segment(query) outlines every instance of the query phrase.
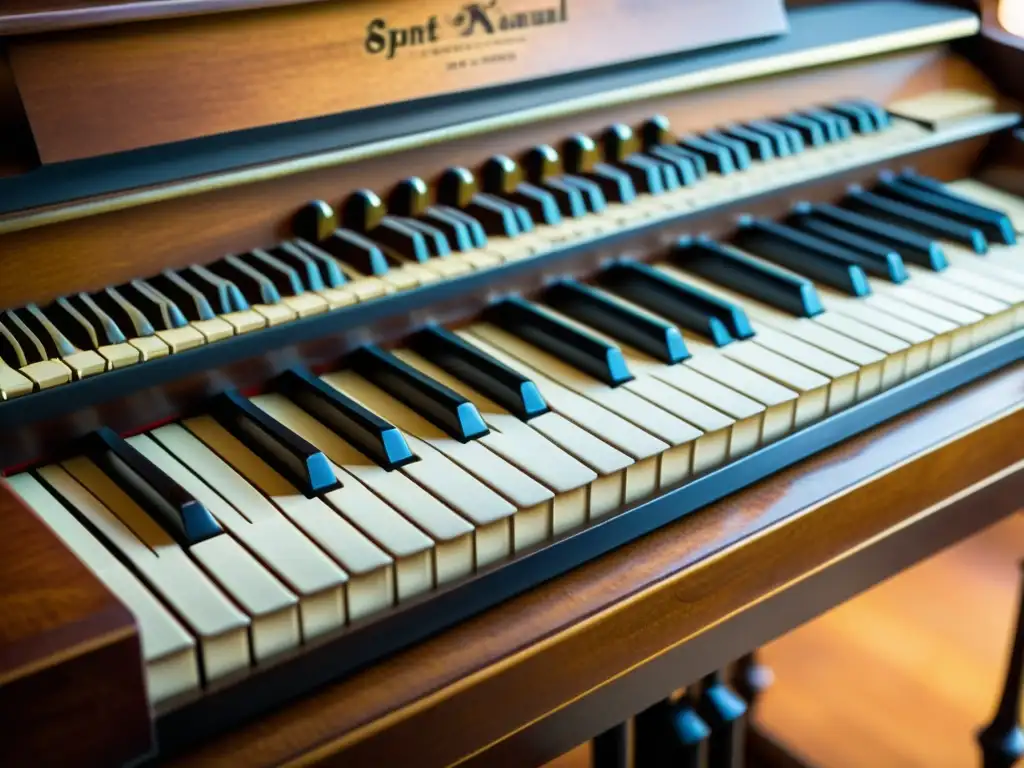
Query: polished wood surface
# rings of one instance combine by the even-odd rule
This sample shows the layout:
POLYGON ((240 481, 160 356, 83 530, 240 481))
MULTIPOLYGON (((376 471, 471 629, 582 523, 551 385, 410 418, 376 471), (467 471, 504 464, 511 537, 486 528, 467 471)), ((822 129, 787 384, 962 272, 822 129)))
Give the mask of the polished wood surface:
MULTIPOLYGON (((478 169, 493 154, 518 155, 541 143, 556 144, 576 131, 596 135, 611 123, 638 124, 655 114, 666 114, 677 133, 703 129, 728 121, 753 119, 855 94, 884 103, 944 87, 964 87, 984 93, 992 92, 981 73, 964 60, 952 55, 942 46, 860 63, 853 63, 778 77, 766 82, 737 84, 704 92, 648 100, 437 145, 426 145, 401 153, 228 188, 191 190, 188 195, 142 206, 0 235, 1 263, 20 280, 0 282, 0 307, 16 306, 32 301, 42 302, 73 291, 97 289, 170 268, 209 261, 230 253, 272 245, 291 234, 293 216, 310 200, 322 198, 335 205, 353 190, 366 186, 384 195, 395 184, 412 174, 433 181, 450 165, 478 169)), ((930 163, 931 172, 966 175, 977 151, 930 163)))
POLYGON ((35 765, 84 766, 116 764, 145 753, 152 745, 139 638, 131 614, 58 539, 0 480, 0 517, 5 531, 0 539, 0 719, 5 737, 0 740, 0 764, 7 766, 35 765))
POLYGON ((340 113, 588 69, 778 33, 786 29, 781 0, 734 0, 728 5, 709 3, 683 6, 669 0, 593 0, 572 4, 565 0, 505 0, 500 4, 478 3, 426 9, 420 0, 349 0, 345 2, 291 6, 241 14, 222 14, 132 27, 126 35, 119 26, 12 41, 9 56, 43 162, 57 162, 340 113))
POLYGON ((1024 425, 1024 366, 1019 365, 828 452, 681 521, 264 720, 225 736, 186 757, 189 766, 215 765, 229 758, 251 765, 321 764, 365 765, 402 764, 413 755, 420 766, 446 765, 455 761, 489 766, 540 764, 636 712, 672 691, 934 550, 1014 510, 1024 489, 1024 447, 1018 437, 1024 425), (942 501, 977 484, 979 507, 942 501))

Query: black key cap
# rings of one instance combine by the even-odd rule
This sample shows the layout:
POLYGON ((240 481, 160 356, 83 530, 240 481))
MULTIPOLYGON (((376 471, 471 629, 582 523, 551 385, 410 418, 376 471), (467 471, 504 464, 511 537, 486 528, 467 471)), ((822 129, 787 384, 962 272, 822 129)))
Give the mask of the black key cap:
POLYGON ((795 130, 798 132, 805 145, 816 148, 824 146, 827 142, 827 137, 824 129, 820 123, 806 116, 791 114, 779 118, 775 121, 795 130))
POLYGON ((403 217, 388 217, 418 232, 423 238, 431 258, 443 258, 451 254, 451 249, 445 233, 438 227, 433 224, 415 219, 403 217))
POLYGON ((520 298, 513 297, 504 300, 488 308, 483 315, 486 319, 555 356, 584 372, 611 386, 618 386, 633 379, 620 350, 616 347, 566 324, 549 314, 540 311, 528 302, 520 298))
POLYGON ((196 321, 211 319, 216 315, 203 293, 175 273, 168 270, 160 275, 150 278, 146 282, 175 303, 187 320, 196 321))
POLYGON ((304 290, 312 290, 316 291, 323 290, 326 286, 320 270, 320 266, 314 258, 295 243, 288 242, 280 244, 267 253, 283 264, 294 270, 298 277, 300 287, 304 290))
POLYGON ((143 313, 127 301, 116 288, 107 288, 90 296, 91 303, 120 330, 118 334, 124 341, 124 336, 135 337, 151 336, 155 332, 153 327, 143 313))
POLYGON ((743 249, 777 263, 791 270, 855 296, 865 296, 871 293, 865 272, 843 252, 825 241, 794 229, 770 221, 754 220, 743 220, 735 236, 735 242, 743 249))
POLYGON ((483 352, 457 335, 440 326, 432 325, 408 338, 409 347, 426 359, 482 393, 524 421, 548 412, 548 406, 534 383, 529 379, 483 352))
MULTIPOLYGON (((123 343, 127 340, 125 334, 115 320, 88 294, 81 293, 67 298, 71 306, 83 315, 96 331, 100 345, 123 343)), ((134 337, 132 324, 128 323, 124 328, 134 337)))
POLYGON ((601 291, 574 281, 566 280, 557 283, 545 290, 542 296, 544 302, 560 312, 623 343, 631 345, 671 365, 686 359, 690 356, 682 336, 674 325, 657 318, 637 312, 621 303, 611 299, 601 291))
POLYGON ((829 111, 847 118, 850 122, 852 130, 859 134, 869 134, 875 132, 877 128, 872 119, 870 112, 864 108, 852 102, 839 102, 828 107, 829 111))
POLYGON ((856 257, 856 261, 867 273, 882 277, 894 283, 901 283, 907 280, 908 276, 904 262, 898 251, 868 238, 850 232, 831 223, 811 218, 794 217, 789 223, 794 227, 843 249, 849 255, 856 257))
POLYGON ((274 387, 386 470, 392 470, 416 460, 403 435, 397 428, 304 369, 289 369, 274 380, 274 387))
MULTIPOLYGON (((77 352, 78 350, 50 319, 46 317, 35 304, 13 312, 44 346, 48 358, 57 358, 77 352)), ((87 349, 91 347, 83 347, 87 349)))
POLYGON ((453 167, 444 172, 438 182, 437 189, 438 200, 441 204, 458 210, 477 221, 487 235, 514 237, 521 233, 521 229, 515 211, 509 206, 479 194, 475 177, 468 169, 461 167, 453 167))
POLYGON ((803 151, 804 143, 800 134, 796 129, 771 121, 760 120, 747 123, 747 128, 770 138, 773 143, 773 149, 779 157, 794 155, 803 151))
POLYGON ((333 207, 323 200, 315 200, 306 204, 295 216, 292 223, 292 230, 298 237, 314 243, 318 243, 330 236, 338 226, 338 217, 333 207))
MULTIPOLYGON (((774 159, 776 155, 772 139, 758 131, 739 125, 732 125, 722 130, 724 135, 743 144, 753 159, 760 161, 768 161, 774 159)), ((781 141, 784 143, 784 136, 781 141)))
POLYGON ((724 146, 697 136, 690 136, 680 140, 679 144, 682 148, 699 156, 703 159, 709 170, 724 175, 731 173, 736 170, 730 150, 724 146))
POLYGON ((602 134, 602 141, 605 161, 626 173, 630 178, 638 192, 649 194, 660 194, 665 191, 661 170, 658 164, 647 158, 636 154, 639 149, 639 143, 628 126, 620 123, 611 126, 602 134))
POLYGON ((671 252, 672 259, 682 268, 732 290, 747 295, 795 315, 803 317, 814 317, 824 311, 814 285, 811 281, 762 264, 750 258, 704 238, 685 238, 671 252))
POLYGON ((575 134, 563 143, 562 152, 564 167, 570 176, 580 176, 597 184, 600 188, 604 197, 616 203, 628 203, 636 198, 636 190, 629 175, 607 163, 601 162, 597 146, 591 138, 582 134, 575 134))
POLYGON ((586 198, 582 190, 562 178, 554 178, 543 182, 541 186, 552 195, 560 213, 565 217, 576 218, 586 215, 588 211, 586 198))
POLYGON ((29 363, 19 341, 4 323, 2 316, 0 316, 0 358, 9 366, 15 368, 19 368, 29 363))
POLYGON ((608 290, 623 297, 684 327, 706 336, 717 346, 724 346, 740 338, 748 338, 754 335, 746 315, 740 308, 722 301, 645 264, 635 262, 623 261, 606 268, 598 277, 599 284, 608 290))
POLYGON ((299 295, 304 292, 301 276, 296 269, 270 253, 261 249, 254 249, 250 252, 240 255, 240 259, 258 271, 272 282, 280 295, 285 296, 292 296, 299 295))
POLYGON ((76 348, 84 350, 95 349, 105 343, 100 341, 100 334, 89 320, 65 298, 61 298, 40 310, 76 348))
POLYGON ((733 138, 718 130, 704 132, 703 137, 706 140, 725 147, 730 153, 732 157, 733 166, 738 170, 748 170, 751 164, 751 155, 745 143, 737 139, 733 138))
POLYGON ((871 117, 877 130, 883 130, 891 126, 892 123, 890 113, 883 107, 874 102, 863 99, 850 99, 845 102, 861 107, 866 110, 871 117))
POLYGON ((387 352, 374 345, 367 345, 356 350, 346 361, 354 370, 461 442, 466 442, 488 434, 489 430, 473 403, 387 352))
MULTIPOLYGON (((668 119, 661 115, 655 115, 643 124, 640 134, 642 149, 648 153, 665 159, 676 158, 687 162, 694 170, 698 179, 705 177, 708 169, 706 161, 700 154, 686 150, 679 146, 677 137, 671 131, 668 119)), ((680 171, 680 177, 684 185, 688 183, 684 175, 680 171)))
POLYGON ((383 203, 375 193, 364 188, 351 194, 342 206, 340 214, 343 226, 363 235, 380 246, 386 255, 390 256, 393 261, 400 263, 403 259, 421 263, 426 261, 431 256, 423 234, 394 217, 388 216, 383 203))
POLYGON ((223 533, 222 528, 205 507, 186 490, 110 429, 103 426, 84 440, 84 453, 91 459, 148 514, 186 548, 223 533))
POLYGON ((44 361, 50 357, 43 343, 11 309, 2 313, 2 321, 10 335, 14 339, 22 354, 27 364, 44 361))
POLYGON ((887 199, 875 194, 855 189, 848 194, 841 204, 845 208, 855 210, 871 217, 891 222, 930 236, 948 239, 966 245, 978 253, 987 253, 988 245, 985 236, 979 229, 958 223, 919 208, 887 199))
POLYGON ((242 311, 249 308, 248 303, 241 291, 233 282, 214 273, 205 267, 201 266, 192 266, 178 273, 185 280, 204 295, 216 314, 225 314, 235 311, 242 311))
POLYGON ((312 497, 336 489, 341 485, 324 454, 300 436, 281 424, 236 391, 232 390, 216 396, 211 403, 210 410, 215 419, 308 497, 312 497))
POLYGON ((937 271, 945 269, 948 264, 941 248, 938 243, 914 231, 872 218, 828 204, 810 206, 805 203, 796 207, 796 216, 831 223, 851 233, 857 233, 896 250, 904 260, 937 271))
MULTIPOLYGON (((465 252, 480 247, 474 241, 472 226, 475 225, 479 227, 479 223, 474 220, 467 222, 464 217, 459 215, 461 213, 447 206, 431 206, 424 215, 424 221, 444 233, 447 238, 449 246, 456 251, 465 252)), ((486 243, 486 235, 481 226, 480 229, 481 242, 486 243)))
POLYGON ((522 180, 522 171, 512 159, 504 155, 499 155, 491 158, 486 162, 482 170, 485 192, 507 199, 511 203, 525 207, 533 220, 553 225, 561 222, 561 216, 556 199, 551 193, 536 185, 522 180))
POLYGON ((833 143, 845 140, 852 136, 852 129, 848 121, 844 118, 840 116, 821 109, 809 109, 802 112, 803 116, 817 121, 824 128, 828 142, 833 143))
POLYGON ((431 206, 429 187, 420 177, 409 177, 395 186, 388 197, 388 211, 402 221, 410 223, 426 237, 428 246, 434 256, 448 255, 452 249, 460 251, 470 250, 473 246, 467 224, 431 206))
MULTIPOLYGON (((236 256, 228 256, 221 260, 213 263, 207 267, 212 273, 232 282, 242 294, 248 304, 275 304, 280 302, 281 298, 279 293, 273 282, 259 271, 236 256)), ((326 242, 332 242, 333 237, 326 242)))
POLYGON ((573 175, 566 175, 561 177, 559 181, 579 191, 588 212, 593 213, 599 213, 605 210, 607 206, 607 201, 601 186, 593 180, 573 175))
POLYGON ((678 180, 678 184, 684 186, 690 186, 699 181, 699 170, 694 156, 678 151, 673 147, 655 146, 647 150, 647 155, 673 169, 678 180))
POLYGON ((1007 245, 1016 244, 1016 235, 1014 227, 1009 217, 1004 214, 926 190, 888 175, 881 179, 874 190, 877 194, 954 220, 966 226, 978 228, 988 239, 1007 245))
MULTIPOLYGON (((521 165, 525 178, 531 183, 541 187, 553 194, 562 216, 576 217, 585 215, 588 209, 585 194, 581 189, 562 178, 562 161, 556 150, 549 145, 540 145, 528 151, 523 157, 521 165)), ((603 205, 603 197, 599 205, 603 205)))
POLYGON ((321 247, 300 239, 280 245, 280 250, 286 252, 301 252, 311 258, 318 270, 322 281, 329 288, 337 288, 346 284, 347 279, 338 261, 321 247))
POLYGON ((383 252, 377 245, 367 238, 350 230, 338 229, 329 237, 318 245, 340 261, 350 266, 362 275, 373 276, 379 276, 387 273, 389 267, 387 259, 383 252))
POLYGON ((122 296, 138 309, 143 312, 155 328, 162 330, 169 330, 187 325, 188 321, 186 317, 172 300, 145 280, 133 280, 130 284, 121 285, 118 289, 122 296))

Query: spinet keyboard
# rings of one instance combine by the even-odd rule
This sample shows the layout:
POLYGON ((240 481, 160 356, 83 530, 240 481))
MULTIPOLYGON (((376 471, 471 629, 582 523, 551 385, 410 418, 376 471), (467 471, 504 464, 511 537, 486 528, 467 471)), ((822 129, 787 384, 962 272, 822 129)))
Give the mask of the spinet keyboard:
MULTIPOLYGON (((590 283, 559 278, 533 298, 506 297, 477 319, 452 329, 431 324, 389 350, 367 344, 317 374, 298 367, 275 378, 259 394, 222 394, 203 412, 124 438, 104 429, 82 443, 73 456, 11 476, 11 487, 135 614, 141 629, 151 700, 158 704, 211 687, 347 626, 358 625, 486 569, 499 568, 556 539, 732 462, 1017 331, 1024 322, 1024 262, 1015 248, 1024 205, 967 179, 947 186, 909 172, 883 176, 869 191, 853 191, 836 205, 797 205, 787 220, 744 219, 731 243, 688 236, 649 263, 623 258, 606 263, 590 283)), ((304 240, 262 252, 120 288, 3 314, 4 396, 17 397, 50 380, 38 372, 90 351, 102 356, 144 340, 259 316, 267 322, 310 302, 374 279, 371 269, 328 289, 339 273, 356 269, 339 246, 328 255, 304 240), (57 359, 76 322, 76 353, 57 359), (200 297, 226 311, 202 315, 200 297)), ((598 163, 559 197, 515 187, 543 215, 549 200, 602 199, 606 192, 669 177, 670 168, 746 162, 737 145, 714 136, 697 140, 661 164, 644 155, 627 164, 598 163)), ((449 235, 471 216, 509 249, 518 239, 509 230, 535 218, 505 196, 469 197, 463 184, 449 235)), ((795 116, 756 133, 774 142, 796 131, 809 144, 844 140, 838 125, 865 130, 871 111, 838 106, 831 117, 795 116)), ((426 230, 395 220, 389 234, 333 232, 326 237, 376 252, 387 239, 391 259, 426 230)), ((769 147, 740 128, 734 141, 763 156, 769 147)), ((433 253, 396 271, 456 258, 433 253)))

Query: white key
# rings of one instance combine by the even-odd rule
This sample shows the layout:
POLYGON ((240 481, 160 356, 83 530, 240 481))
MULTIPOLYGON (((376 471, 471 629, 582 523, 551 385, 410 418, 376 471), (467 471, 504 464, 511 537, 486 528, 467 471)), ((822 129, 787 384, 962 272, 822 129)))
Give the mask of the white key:
POLYGON ((949 266, 941 275, 954 275, 954 282, 984 277, 986 289, 998 284, 1009 293, 995 296, 1011 303, 1019 303, 1019 292, 1024 289, 1024 258, 1018 250, 1019 246, 1010 247, 992 244, 988 254, 980 255, 958 245, 944 242, 943 249, 949 266))
POLYGON ((607 409, 543 375, 516 358, 480 339, 461 330, 456 332, 466 341, 531 379, 552 409, 579 426, 632 458, 636 462, 627 468, 623 502, 629 503, 654 494, 657 489, 660 454, 670 448, 669 444, 651 435, 607 409))
MULTIPOLYGON (((885 328, 896 328, 891 322, 892 317, 906 325, 913 325, 932 335, 929 350, 928 367, 933 368, 944 363, 949 359, 955 336, 959 338, 958 344, 970 341, 970 331, 959 328, 956 323, 920 308, 888 296, 874 294, 865 298, 863 306, 867 308, 867 314, 858 318, 865 322, 884 323, 885 328)), ((847 315, 850 311, 850 307, 844 307, 840 310, 847 315)))
POLYGON ((252 619, 253 652, 257 662, 294 647, 301 643, 301 635, 297 596, 239 544, 237 530, 242 530, 246 522, 241 515, 152 439, 144 435, 138 435, 126 441, 172 479, 192 494, 223 526, 227 532, 191 546, 189 550, 221 585, 246 611, 252 619))
MULTIPOLYGON (((552 530, 556 534, 585 523, 589 515, 588 498, 594 497, 594 489, 591 484, 598 481, 598 473, 500 406, 410 350, 396 350, 395 354, 401 359, 435 380, 461 394, 474 404, 492 432, 480 438, 482 444, 557 494, 554 500, 552 530)), ((621 501, 622 475, 604 484, 620 491, 619 505, 621 501)))
POLYGON ((39 470, 40 477, 82 517, 99 532, 110 546, 132 565, 140 577, 174 609, 198 639, 204 680, 212 681, 250 666, 249 617, 235 606, 175 541, 90 460, 80 457, 64 462, 64 466, 52 465, 39 470))
POLYGON ((936 273, 908 264, 908 271, 915 277, 915 284, 925 291, 946 301, 974 311, 984 316, 984 319, 975 326, 973 338, 974 345, 978 346, 1011 332, 1015 325, 1015 310, 1005 302, 996 299, 955 282, 945 273, 936 273))
POLYGON ((138 624, 146 675, 147 691, 150 702, 155 704, 176 695, 198 689, 200 685, 199 666, 196 641, 173 615, 127 567, 120 561, 32 475, 25 473, 8 478, 9 485, 95 576, 115 594, 134 616, 138 624))
POLYGON ((598 381, 500 328, 487 323, 478 323, 466 328, 470 333, 522 360, 536 370, 542 370, 549 376, 565 386, 612 411, 648 432, 669 443, 674 447, 662 454, 658 481, 660 487, 674 485, 691 474, 693 442, 703 434, 697 429, 622 387, 613 388, 598 381))
POLYGON ((1024 199, 1012 194, 970 178, 966 178, 944 185, 955 194, 960 195, 981 205, 997 209, 1009 216, 1017 232, 1024 232, 1024 199))
POLYGON ((920 289, 908 284, 896 286, 869 279, 873 292, 879 297, 891 298, 944 319, 955 324, 958 328, 950 337, 949 358, 954 358, 965 353, 975 346, 975 327, 984 320, 984 315, 973 310, 947 300, 929 291, 920 289))
POLYGON ((345 624, 345 585, 349 576, 319 549, 247 481, 197 438, 180 425, 170 424, 155 430, 148 435, 206 483, 197 481, 188 487, 218 520, 299 596, 299 608, 303 638, 310 639, 345 624), (228 502, 225 506, 217 494, 228 502), (226 505, 231 511, 223 513, 226 505))
POLYGON ((512 520, 516 507, 449 458, 439 445, 434 445, 430 438, 443 439, 444 433, 414 421, 415 413, 362 377, 349 370, 322 375, 323 381, 401 429, 418 460, 404 466, 400 470, 428 490, 469 521, 475 529, 476 567, 481 567, 505 558, 511 553, 512 520), (404 424, 410 422, 415 427, 423 427, 423 432, 407 430, 404 424))
POLYGON ((474 560, 474 530, 470 524, 400 471, 386 471, 292 402, 277 394, 267 394, 251 399, 253 403, 321 450, 341 471, 341 481, 345 485, 348 474, 357 479, 435 541, 433 565, 435 583, 442 584, 472 573, 474 560))
MULTIPOLYGON (((725 300, 740 305, 751 319, 756 321, 757 330, 768 327, 813 346, 832 356, 856 365, 856 387, 855 400, 859 401, 878 393, 882 388, 883 371, 886 361, 886 355, 868 346, 865 339, 850 338, 820 325, 821 315, 811 318, 794 316, 757 300, 737 293, 697 276, 672 269, 679 277, 704 290, 725 300)), ((834 379, 845 374, 837 369, 828 370, 811 365, 809 359, 792 358, 834 379)), ((768 347, 786 356, 792 356, 768 342, 768 347)), ((759 334, 753 341, 765 341, 765 335, 759 334)), ((835 410, 831 399, 830 410, 835 410)))
POLYGON ((346 614, 350 622, 389 607, 394 604, 394 562, 391 557, 321 499, 306 497, 210 416, 202 416, 184 420, 183 425, 228 463, 347 572, 349 578, 345 586, 346 614))

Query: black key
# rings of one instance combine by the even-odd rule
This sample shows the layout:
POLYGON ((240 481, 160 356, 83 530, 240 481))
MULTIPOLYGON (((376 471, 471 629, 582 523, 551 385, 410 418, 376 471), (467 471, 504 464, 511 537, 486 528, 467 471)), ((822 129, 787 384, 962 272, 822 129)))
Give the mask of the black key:
MULTIPOLYGON (((676 136, 671 132, 668 119, 661 115, 656 115, 644 123, 640 132, 641 146, 645 152, 670 162, 683 161, 694 170, 698 179, 705 177, 707 173, 707 163, 701 155, 684 149, 678 145, 676 136)), ((689 183, 685 171, 679 170, 680 179, 684 185, 689 183)))
POLYGON ((636 198, 636 190, 628 174, 610 164, 601 162, 597 146, 591 138, 582 134, 577 134, 564 141, 562 149, 563 163, 568 174, 591 180, 599 186, 604 197, 616 203, 628 203, 636 198))
POLYGON ((420 177, 409 177, 401 182, 392 189, 388 199, 388 209, 392 216, 418 230, 425 237, 432 256, 439 257, 449 255, 452 249, 466 251, 472 248, 471 235, 463 222, 431 206, 429 187, 420 177))
POLYGON ((323 290, 326 286, 318 264, 311 255, 294 243, 287 242, 280 244, 269 251, 270 255, 296 272, 300 286, 304 290, 312 290, 316 291, 323 290))
POLYGON ((440 204, 456 209, 476 221, 486 234, 509 237, 514 237, 520 234, 521 228, 514 209, 500 202, 479 194, 476 179, 468 169, 461 167, 454 167, 446 170, 438 181, 437 190, 437 197, 440 204))
POLYGON ((797 154, 804 150, 804 142, 798 130, 789 127, 772 121, 758 120, 746 124, 747 128, 770 138, 773 143, 773 148, 778 156, 782 157, 797 154))
POLYGON ((822 109, 809 109, 802 112, 804 116, 818 121, 824 128, 829 142, 837 142, 845 140, 852 136, 852 128, 849 123, 845 118, 822 109))
POLYGON ((168 270, 160 275, 150 278, 145 282, 171 299, 189 321, 207 320, 216 316, 205 296, 188 282, 175 273, 168 270))
POLYGON ((161 292, 144 280, 134 280, 117 288, 125 299, 142 312, 154 327, 161 330, 169 330, 187 325, 188 320, 174 302, 161 292))
POLYGON ((500 236, 512 238, 517 236, 523 232, 520 219, 516 213, 515 207, 499 199, 489 195, 478 194, 473 197, 472 201, 465 209, 466 213, 479 221, 487 235, 500 236))
POLYGON ((394 217, 388 216, 383 203, 375 193, 366 189, 360 189, 350 195, 341 208, 340 217, 344 227, 361 234, 379 245, 386 255, 390 256, 393 261, 400 262, 404 259, 422 263, 430 257, 428 246, 420 233, 394 217))
POLYGON ((289 369, 274 380, 275 388, 334 431, 341 437, 385 469, 392 470, 416 460, 403 435, 398 429, 366 408, 304 369, 289 369))
POLYGON ((93 324, 77 309, 70 302, 67 298, 61 298, 40 310, 76 348, 84 350, 95 349, 105 343, 100 341, 100 336, 93 324))
MULTIPOLYGON (((49 358, 57 358, 77 352, 78 350, 50 319, 46 317, 35 304, 13 312, 43 345, 49 358)), ((83 347, 84 350, 91 347, 83 347)))
POLYGON ((866 296, 872 292, 862 268, 851 260, 845 252, 820 239, 786 226, 763 220, 743 220, 735 236, 735 243, 746 250, 775 262, 791 270, 855 296, 866 296))
POLYGON ((684 283, 643 263, 624 261, 613 264, 600 273, 598 280, 602 287, 670 320, 677 324, 706 336, 717 346, 724 346, 737 339, 750 338, 755 334, 743 310, 684 283))
MULTIPOLYGON (((81 293, 74 296, 68 297, 68 303, 85 317, 96 331, 100 345, 123 343, 127 340, 125 334, 115 320, 88 294, 81 293)), ((134 336, 130 322, 125 328, 134 336)))
POLYGON ((300 436, 281 424, 236 391, 232 390, 223 393, 214 398, 210 406, 211 413, 216 420, 307 496, 311 498, 335 489, 341 485, 324 454, 300 436))
POLYGON ((429 188, 427 184, 422 178, 413 176, 405 179, 397 184, 388 195, 387 208, 389 212, 395 215, 417 218, 424 216, 431 205, 429 188))
POLYGON ((5 325, 2 316, 0 316, 0 358, 9 366, 15 368, 19 368, 29 363, 19 341, 5 325))
POLYGON ((562 178, 553 178, 542 183, 542 187, 552 195, 561 214, 566 217, 575 218, 586 215, 588 211, 586 198, 582 190, 562 178))
POLYGON ((388 261, 382 250, 369 239, 355 232, 344 229, 337 229, 330 237, 318 244, 328 253, 342 262, 349 265, 362 275, 375 276, 386 274, 389 268, 388 261))
POLYGON ((481 241, 486 244, 486 234, 475 220, 466 221, 464 215, 460 216, 460 212, 447 206, 431 206, 424 215, 424 220, 445 234, 451 248, 461 252, 469 251, 478 246, 474 241, 473 225, 479 226, 481 241))
POLYGON ((610 298, 599 290, 570 280, 557 282, 541 295, 544 302, 560 312, 619 341, 633 346, 668 364, 674 364, 690 357, 679 329, 664 320, 640 313, 610 298))
POLYGON ((859 134, 867 134, 875 132, 878 129, 872 119, 870 112, 863 107, 852 102, 839 102, 828 107, 829 111, 847 118, 850 122, 852 130, 859 134))
POLYGON ((607 201, 601 186, 595 181, 578 176, 570 175, 561 176, 559 181, 579 191, 588 212, 593 213, 600 213, 606 209, 607 201))
POLYGON ((675 151, 670 147, 656 146, 647 150, 647 155, 671 167, 674 171, 680 185, 687 186, 695 184, 700 178, 698 168, 693 156, 679 151, 675 151))
MULTIPOLYGON (((279 293, 273 282, 257 270, 236 256, 230 256, 209 265, 207 269, 216 275, 232 282, 238 289, 248 304, 275 304, 280 302, 281 298, 279 293)), ((332 243, 333 236, 325 242, 332 243)))
POLYGON ((902 283, 909 278, 902 258, 896 250, 863 236, 857 235, 833 224, 816 219, 795 217, 790 223, 796 228, 829 242, 855 257, 857 262, 867 273, 882 277, 895 283, 902 283))
POLYGON ((605 161, 626 173, 630 178, 638 192, 649 194, 661 194, 665 189, 660 166, 649 158, 637 155, 639 143, 628 126, 620 123, 611 126, 602 134, 602 140, 605 161))
POLYGON ((772 139, 758 131, 739 125, 734 125, 723 129, 722 133, 733 140, 741 142, 746 148, 752 158, 762 162, 774 159, 776 155, 772 139))
POLYGON ((841 204, 845 208, 855 210, 871 217, 891 222, 930 236, 948 239, 966 245, 978 253, 987 253, 988 245, 985 236, 979 229, 951 221, 941 216, 861 190, 855 189, 848 194, 841 204))
POLYGON ((866 110, 872 118, 877 130, 883 130, 891 126, 892 123, 890 113, 883 107, 874 102, 863 99, 850 99, 845 102, 861 107, 866 110))
POLYGON ((1014 227, 1009 217, 1004 214, 927 190, 888 175, 882 178, 874 189, 877 194, 954 220, 966 226, 978 228, 988 239, 1007 245, 1016 244, 1016 235, 1014 227))
POLYGON ((432 325, 408 338, 409 347, 426 359, 482 393, 524 421, 548 412, 549 408, 536 386, 532 381, 441 326, 432 325))
POLYGON ((50 357, 44 344, 36 336, 12 310, 7 310, 2 315, 2 322, 20 350, 26 364, 44 361, 50 357))
POLYGON ((374 345, 367 345, 357 350, 346 360, 354 370, 461 442, 466 442, 490 433, 474 404, 459 394, 439 383, 387 352, 374 345))
POLYGON ((89 296, 92 304, 97 309, 119 329, 120 340, 124 341, 124 336, 135 337, 151 336, 156 332, 145 315, 126 300, 116 288, 107 288, 89 296))
POLYGON ((185 489, 109 428, 102 427, 88 436, 84 442, 84 453, 91 459, 148 514, 186 548, 223 533, 222 528, 206 508, 185 489))
POLYGON ((748 170, 751 164, 751 155, 745 143, 737 139, 733 138, 718 130, 707 131, 703 135, 704 139, 724 147, 730 152, 732 159, 733 166, 738 170, 748 170))
POLYGON ((202 266, 192 266, 177 273, 204 295, 216 314, 225 314, 235 311, 242 311, 249 308, 248 303, 240 290, 233 282, 214 273, 202 266))
POLYGON ((522 180, 522 171, 512 159, 504 155, 491 157, 485 164, 482 171, 484 188, 487 193, 502 197, 512 203, 526 208, 532 220, 554 225, 561 222, 561 216, 556 199, 550 192, 534 184, 522 180))
POLYGON ((612 387, 634 380, 618 348, 565 323, 549 314, 540 311, 522 298, 512 297, 504 300, 488 308, 483 315, 486 319, 555 356, 612 387))
POLYGON ((292 230, 299 237, 314 243, 318 243, 330 236, 333 231, 338 228, 338 217, 332 206, 322 200, 315 200, 306 204, 295 216, 292 223, 292 230))
POLYGON ((320 274, 320 279, 327 288, 337 288, 346 284, 347 279, 338 261, 319 246, 300 239, 281 244, 278 249, 279 253, 301 253, 311 259, 320 274))
POLYGON ((266 277, 272 282, 281 296, 292 296, 299 295, 304 292, 301 276, 297 269, 268 252, 261 249, 254 249, 250 252, 242 254, 239 258, 266 277))
POLYGON ((736 170, 730 150, 724 146, 697 136, 690 136, 680 140, 679 144, 682 148, 699 156, 704 160, 709 170, 724 175, 731 173, 736 170))
POLYGON ((811 281, 773 268, 704 238, 692 239, 688 238, 681 241, 671 252, 672 259, 682 268, 732 290, 752 297, 797 316, 814 317, 824 311, 814 285, 811 281))
POLYGON ((827 137, 824 129, 819 122, 805 116, 794 114, 779 117, 776 121, 798 132, 805 145, 818 148, 827 144, 827 137))
MULTIPOLYGON (((563 171, 561 158, 556 150, 549 145, 540 145, 528 151, 523 157, 521 165, 526 180, 545 189, 553 194, 562 216, 579 217, 587 212, 587 201, 584 191, 562 178, 563 171)), ((599 205, 603 206, 603 195, 599 205)))
POLYGON ((430 256, 434 258, 442 258, 451 255, 451 249, 445 233, 438 227, 433 224, 415 219, 402 217, 388 217, 399 222, 418 232, 423 238, 430 256))
POLYGON ((934 271, 940 271, 946 268, 948 264, 939 244, 931 239, 911 230, 878 220, 828 204, 810 206, 806 204, 800 204, 795 211, 797 216, 832 223, 847 231, 861 234, 881 244, 896 249, 904 260, 926 267, 934 271))

